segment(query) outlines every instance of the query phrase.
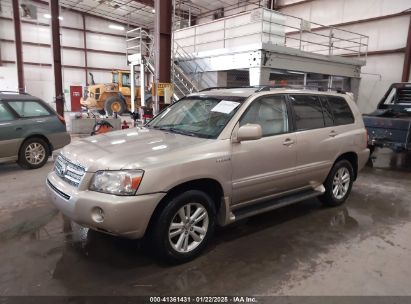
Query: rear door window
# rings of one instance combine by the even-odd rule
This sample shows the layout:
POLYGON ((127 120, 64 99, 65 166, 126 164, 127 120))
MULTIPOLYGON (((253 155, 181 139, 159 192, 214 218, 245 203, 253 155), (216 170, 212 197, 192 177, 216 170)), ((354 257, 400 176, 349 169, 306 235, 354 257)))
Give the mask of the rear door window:
POLYGON ((334 119, 332 111, 325 97, 321 97, 321 102, 323 107, 323 111, 324 121, 326 127, 329 127, 334 125, 334 119))
POLYGON ((0 122, 13 120, 14 118, 14 117, 5 106, 4 104, 0 103, 0 122))
POLYGON ((43 105, 36 101, 9 101, 8 103, 13 110, 21 117, 34 117, 50 115, 50 112, 43 105))
POLYGON ((319 97, 312 95, 303 94, 299 95, 290 95, 290 100, 294 111, 295 117, 296 130, 299 131, 321 128, 325 126, 323 115, 323 111, 321 103, 319 97))
POLYGON ((350 124, 354 123, 354 117, 352 112, 349 106, 344 98, 336 96, 327 96, 329 106, 333 114, 334 120, 334 125, 343 125, 350 124))

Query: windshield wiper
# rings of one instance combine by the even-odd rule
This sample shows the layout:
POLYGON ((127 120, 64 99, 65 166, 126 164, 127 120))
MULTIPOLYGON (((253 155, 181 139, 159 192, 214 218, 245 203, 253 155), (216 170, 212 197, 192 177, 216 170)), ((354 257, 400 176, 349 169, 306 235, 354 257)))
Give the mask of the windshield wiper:
POLYGON ((186 131, 179 129, 166 125, 167 126, 153 126, 154 129, 158 129, 163 131, 167 131, 178 134, 190 136, 196 136, 196 134, 192 132, 186 131))
POLYGON ((196 134, 191 132, 182 130, 180 129, 172 128, 168 128, 168 130, 174 133, 180 134, 183 135, 192 136, 196 136, 196 134))

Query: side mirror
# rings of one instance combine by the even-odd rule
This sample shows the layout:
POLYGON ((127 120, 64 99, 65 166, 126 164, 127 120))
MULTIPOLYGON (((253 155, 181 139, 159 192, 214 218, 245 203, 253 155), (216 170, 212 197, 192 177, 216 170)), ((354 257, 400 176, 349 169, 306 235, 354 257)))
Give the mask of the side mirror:
POLYGON ((252 140, 257 140, 261 138, 262 136, 262 130, 260 125, 258 124, 248 124, 243 126, 242 126, 238 129, 237 136, 237 140, 238 142, 252 140))

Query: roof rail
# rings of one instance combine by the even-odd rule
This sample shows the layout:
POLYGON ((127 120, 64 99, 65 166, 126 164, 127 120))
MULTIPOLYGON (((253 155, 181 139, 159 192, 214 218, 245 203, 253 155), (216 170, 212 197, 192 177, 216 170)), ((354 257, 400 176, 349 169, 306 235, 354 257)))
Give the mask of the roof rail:
POLYGON ((203 92, 207 91, 223 89, 232 89, 249 88, 258 88, 262 86, 217 86, 215 87, 209 87, 201 90, 198 92, 203 92))
POLYGON ((257 85, 253 86, 223 86, 211 87, 200 90, 200 92, 223 89, 236 89, 247 88, 256 89, 255 93, 256 92, 270 91, 272 89, 290 89, 315 90, 324 92, 329 91, 334 91, 338 93, 345 94, 347 93, 340 88, 329 88, 325 89, 325 88, 321 86, 309 85, 257 85))
POLYGON ((14 91, 8 90, 2 91, 4 90, 0 91, 0 94, 17 94, 30 95, 29 93, 25 92, 14 91))
POLYGON ((329 88, 325 89, 325 88, 321 86, 307 85, 285 85, 287 86, 281 85, 267 85, 265 86, 261 86, 258 90, 257 88, 256 92, 270 91, 272 89, 291 89, 316 90, 324 92, 329 91, 334 91, 338 93, 345 94, 347 93, 340 88, 329 88))

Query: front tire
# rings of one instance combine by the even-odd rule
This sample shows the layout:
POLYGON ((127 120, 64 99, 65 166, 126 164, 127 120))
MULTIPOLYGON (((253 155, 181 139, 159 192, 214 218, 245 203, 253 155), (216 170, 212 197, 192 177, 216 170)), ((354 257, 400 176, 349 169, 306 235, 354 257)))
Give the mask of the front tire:
POLYGON ((191 260, 200 254, 205 248, 214 231, 215 225, 215 210, 214 203, 210 197, 204 192, 196 190, 189 190, 170 199, 153 224, 151 239, 153 248, 160 257, 172 263, 182 263, 191 260))
POLYGON ((116 96, 111 96, 113 97, 109 97, 105 102, 105 107, 104 105, 105 112, 107 115, 112 116, 114 112, 117 112, 118 115, 122 115, 127 109, 127 107, 125 103, 121 98, 116 96))
POLYGON ((22 168, 27 169, 36 169, 42 167, 47 161, 50 154, 49 147, 47 143, 43 139, 39 138, 31 138, 25 141, 24 141, 19 150, 18 163, 22 168))
POLYGON ((354 171, 351 163, 347 160, 343 159, 334 164, 330 172, 324 185, 326 190, 324 194, 318 198, 324 203, 322 204, 329 206, 337 206, 343 204, 349 196, 351 191, 354 178, 354 171))

